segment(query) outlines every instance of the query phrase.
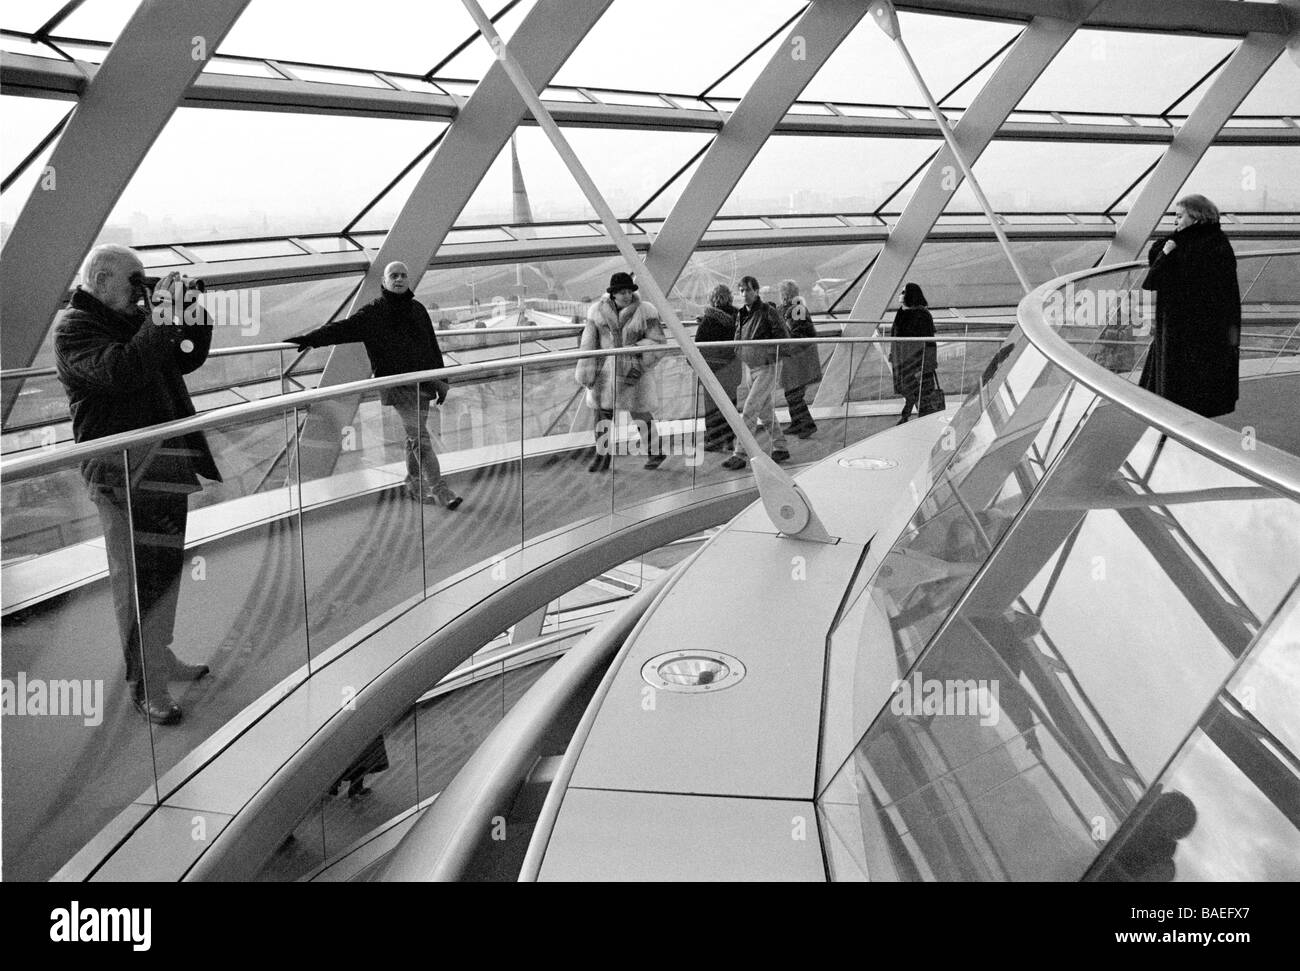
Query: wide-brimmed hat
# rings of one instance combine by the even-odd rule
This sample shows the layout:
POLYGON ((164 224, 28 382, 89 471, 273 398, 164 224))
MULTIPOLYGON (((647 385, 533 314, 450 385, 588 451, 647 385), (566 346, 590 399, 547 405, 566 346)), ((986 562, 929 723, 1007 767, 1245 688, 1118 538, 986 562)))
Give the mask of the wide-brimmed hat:
POLYGON ((621 290, 626 290, 637 291, 638 287, 630 273, 624 272, 619 272, 613 274, 606 292, 611 295, 621 290))

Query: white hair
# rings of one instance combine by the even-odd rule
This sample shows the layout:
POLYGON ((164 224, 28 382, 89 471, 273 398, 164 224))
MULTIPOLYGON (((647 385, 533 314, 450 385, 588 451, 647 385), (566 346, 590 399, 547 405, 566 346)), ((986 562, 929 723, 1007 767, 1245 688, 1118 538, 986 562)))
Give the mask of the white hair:
POLYGON ((131 248, 120 244, 103 244, 93 248, 83 262, 80 273, 81 287, 94 291, 98 274, 111 269, 122 261, 138 261, 139 257, 131 248))

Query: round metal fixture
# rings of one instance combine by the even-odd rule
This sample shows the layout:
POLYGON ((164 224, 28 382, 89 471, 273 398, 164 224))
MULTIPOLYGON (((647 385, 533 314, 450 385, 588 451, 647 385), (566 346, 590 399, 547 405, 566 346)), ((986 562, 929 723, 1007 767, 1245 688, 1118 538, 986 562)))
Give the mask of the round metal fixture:
POLYGON ((898 468, 898 462, 891 459, 864 457, 856 458, 842 458, 838 460, 840 465, 846 468, 873 471, 884 471, 898 468))
POLYGON ((645 663, 641 671, 643 679, 655 688, 682 693, 702 693, 718 691, 733 686, 743 679, 746 673, 744 664, 733 656, 712 651, 674 651, 658 655, 645 663))

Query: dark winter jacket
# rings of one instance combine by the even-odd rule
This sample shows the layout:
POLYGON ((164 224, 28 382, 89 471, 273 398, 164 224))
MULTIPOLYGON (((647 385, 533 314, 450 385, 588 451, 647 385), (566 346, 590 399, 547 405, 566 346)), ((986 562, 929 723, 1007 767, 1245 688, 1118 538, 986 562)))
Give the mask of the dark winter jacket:
MULTIPOLYGON (((820 380, 822 376, 819 348, 815 345, 783 345, 781 355, 780 386, 785 390, 803 387, 820 380)), ((817 337, 817 331, 803 297, 795 296, 791 302, 779 308, 784 326, 790 337, 804 339, 817 337)))
POLYGON ((1156 291, 1156 314, 1154 331, 1139 386, 1203 416, 1216 417, 1234 411, 1238 394, 1238 351, 1241 322, 1240 298, 1235 257, 1230 242, 1217 224, 1197 223, 1173 233, 1174 251, 1161 253, 1163 239, 1154 243, 1149 253, 1150 269, 1141 287, 1156 291))
MULTIPOLYGON (((753 341, 778 340, 789 336, 777 307, 772 303, 758 300, 752 308, 744 304, 738 308, 736 320, 737 328, 737 340, 753 341)), ((750 367, 773 366, 778 359, 778 346, 774 345, 769 349, 758 347, 740 348, 740 359, 750 367)))
MULTIPOLYGON (((336 344, 363 342, 376 378, 444 367, 444 361, 432 322, 426 309, 414 299, 414 291, 408 290, 400 294, 382 290, 380 295, 347 318, 329 323, 289 340, 303 347, 318 347, 336 344)), ((446 382, 427 381, 420 384, 422 395, 433 397, 446 382)), ((394 396, 402 396, 402 389, 383 389, 380 401, 390 405, 394 396)))
MULTIPOLYGON (((736 308, 731 306, 720 308, 709 306, 697 319, 697 328, 694 339, 697 344, 736 340, 736 308)), ((720 382, 729 392, 734 393, 741 379, 741 364, 734 347, 713 348, 701 347, 702 356, 720 382)))
MULTIPOLYGON (((933 342, 908 341, 891 344, 890 357, 895 393, 906 398, 917 399, 922 392, 922 382, 928 383, 933 381, 937 366, 937 344, 933 342)), ((936 334, 932 316, 925 307, 903 307, 896 312, 891 334, 895 337, 931 337, 936 334)))
MULTIPOLYGON (((191 416, 196 413, 182 377, 205 363, 212 341, 212 325, 205 312, 200 323, 157 325, 143 308, 128 314, 119 314, 79 287, 55 323, 55 356, 58 375, 69 397, 74 441, 79 443, 191 416)), ((199 491, 198 475, 216 481, 221 479, 204 434, 197 432, 130 450, 129 458, 133 485, 147 489, 152 482, 183 486, 185 492, 199 491)), ((124 486, 122 456, 112 455, 83 462, 82 473, 90 485, 110 489, 124 486)))

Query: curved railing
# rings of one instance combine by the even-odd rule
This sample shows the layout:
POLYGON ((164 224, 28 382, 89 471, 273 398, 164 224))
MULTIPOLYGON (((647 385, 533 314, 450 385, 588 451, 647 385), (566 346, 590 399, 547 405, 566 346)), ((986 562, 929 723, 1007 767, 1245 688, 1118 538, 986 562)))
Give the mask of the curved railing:
MULTIPOLYGON (((918 501, 903 501, 877 536, 878 555, 855 583, 828 640, 828 670, 852 673, 826 684, 818 801, 833 876, 879 880, 1053 880, 1296 879, 1300 855, 1300 738, 1300 683, 1289 661, 1300 626, 1300 459, 1268 442, 1294 446, 1294 408, 1296 377, 1294 359, 1242 357, 1242 395, 1235 413, 1216 422, 1187 412, 1133 385, 1142 366, 1142 343, 1120 338, 1085 357, 1065 339, 1149 322, 1153 304, 1140 285, 1143 263, 1128 263, 1059 277, 1024 297, 1015 330, 912 480, 918 501), (1110 291, 1122 298, 1098 317, 1110 291), (1135 350, 1117 361, 1113 348, 1135 350)), ((1238 256, 1243 297, 1300 307, 1295 249, 1238 256)))
MULTIPOLYGON (((514 358, 278 396, 131 433, 4 460, 4 677, 28 694, 20 717, 6 718, 5 776, 22 782, 4 802, 7 873, 47 878, 93 837, 110 846, 287 696, 416 604, 460 604, 459 584, 470 578, 523 569, 554 539, 602 537, 665 508, 749 490, 750 474, 720 468, 725 455, 698 449, 704 406, 696 380, 674 347, 597 352, 596 357, 650 352, 662 360, 649 371, 659 396, 655 428, 670 456, 659 469, 648 469, 624 414, 604 439, 613 452, 609 472, 588 472, 594 441, 591 416, 573 379, 576 351, 514 358), (212 677, 168 685, 185 714, 178 725, 149 725, 134 712, 123 676, 123 656, 100 517, 78 470, 81 463, 110 457, 134 474, 151 446, 196 430, 206 433, 225 479, 193 497, 172 622, 128 591, 122 608, 186 662, 211 665, 212 677), (456 512, 403 498, 405 432, 393 409, 380 405, 382 392, 437 375, 453 382, 452 394, 435 415, 435 449, 452 486, 466 501, 456 512)), ((845 404, 813 411, 820 429, 810 440, 789 439, 795 463, 811 462, 893 422, 897 405, 881 338, 819 338, 825 360, 836 346, 849 348, 845 404)), ((957 393, 965 374, 977 374, 996 344, 972 339, 939 342, 949 392, 957 393)))

